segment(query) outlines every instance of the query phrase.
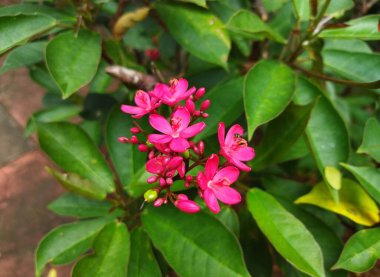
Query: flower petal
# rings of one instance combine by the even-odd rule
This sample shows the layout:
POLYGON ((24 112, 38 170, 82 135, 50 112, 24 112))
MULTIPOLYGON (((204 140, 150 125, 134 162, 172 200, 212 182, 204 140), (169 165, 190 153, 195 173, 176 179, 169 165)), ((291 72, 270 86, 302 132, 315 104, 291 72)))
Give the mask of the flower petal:
POLYGON ((172 140, 169 147, 175 152, 179 152, 181 153, 186 151, 190 146, 189 142, 185 139, 180 137, 178 138, 176 138, 172 139, 172 140))
POLYGON ((212 212, 216 214, 220 212, 220 207, 216 197, 214 193, 211 189, 206 189, 204 192, 204 199, 206 204, 212 212))
POLYGON ((251 168, 242 162, 234 158, 230 157, 229 157, 228 161, 240 169, 240 170, 248 172, 251 171, 251 168))
POLYGON ((232 157, 241 161, 249 161, 253 159, 255 155, 255 153, 254 148, 250 147, 243 147, 236 150, 237 151, 232 152, 232 157))
POLYGON ((148 135, 148 141, 154 144, 162 144, 170 142, 172 139, 172 137, 168 135, 162 134, 152 134, 148 135))
POLYGON ((217 171, 219 163, 219 158, 216 154, 212 154, 208 160, 207 161, 205 167, 205 175, 208 180, 212 180, 214 176, 217 171))
POLYGON ((223 147, 225 144, 225 126, 223 122, 220 122, 218 126, 218 138, 220 146, 223 147))
POLYGON ((188 138, 193 137, 203 131, 206 126, 207 125, 203 122, 199 122, 181 131, 180 136, 184 138, 188 138))
POLYGON ((223 185, 229 185, 233 183, 238 179, 240 172, 236 167, 232 166, 228 166, 224 168, 223 168, 217 172, 213 178, 213 182, 215 183, 219 183, 224 181, 226 183, 223 185))
POLYGON ((156 114, 151 114, 149 118, 149 122, 152 127, 157 130, 165 134, 170 135, 172 134, 172 130, 171 126, 167 120, 167 119, 160 115, 156 114))
POLYGON ((191 213, 196 213, 200 211, 200 206, 199 208, 198 204, 191 200, 184 200, 180 199, 175 202, 175 206, 180 210, 183 212, 193 214, 191 213))
POLYGON ((244 131, 242 127, 238 124, 234 124, 229 130, 227 134, 225 139, 225 143, 226 145, 230 145, 232 144, 234 140, 234 136, 237 134, 241 136, 243 135, 244 131))
POLYGON ((153 90, 153 91, 148 92, 156 98, 162 99, 163 95, 165 95, 170 91, 170 87, 168 85, 159 83, 157 84, 156 84, 153 90))
POLYGON ((124 113, 131 114, 139 115, 140 117, 148 113, 149 112, 144 109, 139 107, 127 105, 123 105, 122 104, 121 109, 124 113))
POLYGON ((206 177, 202 171, 200 171, 197 176, 197 181, 202 190, 205 190, 207 188, 207 184, 209 180, 206 177))
POLYGON ((176 110, 172 115, 171 117, 172 121, 180 122, 180 125, 178 129, 178 132, 180 132, 188 127, 191 117, 189 112, 186 107, 179 106, 176 110))
POLYGON ((232 188, 228 186, 214 186, 213 189, 213 191, 217 199, 218 199, 225 204, 233 205, 241 202, 241 196, 239 192, 232 188))
POLYGON ((151 173, 154 174, 159 174, 163 172, 165 168, 165 167, 162 163, 158 162, 158 160, 154 158, 154 159, 149 160, 146 164, 146 170, 151 173))
POLYGON ((142 90, 138 90, 135 95, 135 98, 134 98, 136 105, 145 109, 150 109, 151 107, 150 98, 148 93, 142 90))

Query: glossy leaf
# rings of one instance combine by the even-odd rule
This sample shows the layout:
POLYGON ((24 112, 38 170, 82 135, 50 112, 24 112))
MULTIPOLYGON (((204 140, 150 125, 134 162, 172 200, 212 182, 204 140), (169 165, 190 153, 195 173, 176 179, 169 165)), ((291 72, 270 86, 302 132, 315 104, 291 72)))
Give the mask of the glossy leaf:
POLYGON ((325 183, 321 182, 314 186, 311 192, 297 199, 295 203, 302 204, 312 204, 342 215, 363 226, 371 226, 379 222, 379 210, 376 204, 365 191, 360 186, 360 185, 353 181, 348 179, 342 179, 342 188, 338 191, 339 195, 339 202, 336 202, 330 194, 325 183))
POLYGON ((18 68, 32 65, 36 63, 41 62, 44 58, 43 53, 45 46, 45 42, 34 42, 21 46, 15 49, 11 52, 9 54, 4 61, 0 69, 0 75, 8 71, 18 68))
POLYGON ((132 231, 130 241, 131 239, 131 252, 129 261, 128 266, 128 277, 158 277, 162 276, 159 266, 155 258, 149 238, 143 230, 142 228, 137 228, 132 231))
POLYGON ((138 150, 136 145, 128 144, 123 144, 118 141, 118 137, 129 137, 131 133, 130 133, 129 129, 134 126, 133 123, 133 119, 129 115, 122 113, 119 105, 112 110, 109 116, 106 128, 106 144, 113 163, 123 185, 128 186, 134 175, 144 166, 146 158, 146 153, 142 153, 138 150))
POLYGON ((323 258, 321 250, 319 246, 312 235, 300 221, 279 204, 275 198, 260 189, 253 189, 248 192, 247 197, 248 208, 262 231, 274 247, 284 258, 301 271, 313 276, 325 276, 323 265, 323 258))
POLYGON ((356 178, 363 187, 376 201, 376 202, 380 204, 380 170, 372 167, 358 167, 351 165, 342 163, 341 165, 355 176, 356 178))
MULTIPOLYGON (((344 13, 346 11, 352 8, 353 8, 354 4, 353 0, 340 0, 338 1, 330 1, 330 2, 324 14, 327 15, 334 17, 341 17, 344 13)), ((297 14, 301 21, 308 21, 311 17, 310 2, 301 0, 293 0, 294 7, 296 11, 296 16, 297 14)), ((316 12, 320 13, 326 1, 327 0, 319 0, 321 1, 316 1, 318 4, 318 11, 316 12)))
POLYGON ((96 73, 100 59, 101 51, 101 40, 99 35, 82 29, 77 36, 74 32, 70 31, 59 35, 49 42, 46 48, 46 63, 50 73, 60 89, 62 93, 63 98, 67 98, 79 89, 90 82, 96 73))
POLYGON ((65 216, 69 216, 81 218, 88 218, 102 216, 107 215, 112 207, 110 203, 104 201, 100 201, 84 198, 80 196, 70 193, 66 193, 55 200, 49 204, 48 208, 53 212, 59 215, 65 216))
POLYGON ((380 40, 380 33, 378 30, 378 24, 380 17, 379 15, 370 15, 351 20, 345 23, 348 25, 347 27, 331 29, 327 29, 321 32, 319 36, 323 38, 351 39, 372 40, 380 40))
POLYGON ((112 173, 98 149, 89 137, 84 132, 80 127, 69 123, 38 123, 37 127, 38 131, 38 137, 41 148, 54 162, 68 172, 75 173, 89 180, 97 187, 98 191, 102 191, 104 196, 109 192, 113 191, 114 188, 113 177, 112 173))
POLYGON ((215 215, 214 216, 219 220, 230 230, 238 237, 239 237, 240 227, 239 219, 236 213, 232 208, 228 207, 225 207, 221 209, 221 212, 215 215))
POLYGON ((287 66, 275 61, 265 60, 256 64, 247 74, 245 78, 244 89, 244 103, 248 127, 248 136, 250 140, 254 132, 257 127, 277 117, 286 107, 292 99, 294 92, 294 87, 295 77, 293 72, 287 66))
POLYGON ((259 39, 269 38, 281 43, 285 43, 285 39, 281 37, 278 33, 271 29, 271 27, 262 21, 259 16, 248 10, 239 10, 231 17, 227 24, 228 30, 232 32, 243 36, 248 38, 259 39))
POLYGON ((222 22, 215 16, 206 10, 189 5, 171 3, 169 4, 157 3, 156 8, 162 20, 164 21, 175 40, 185 49, 195 56, 211 63, 227 68, 227 61, 231 45, 230 39, 225 30, 222 22), (199 43, 194 43, 195 40, 199 43))
POLYGON ((176 0, 180 2, 185 2, 192 3, 201 7, 207 8, 205 7, 207 7, 206 0, 176 0))
POLYGON ((0 17, 0 32, 3 38, 0 42, 0 54, 4 53, 10 49, 15 46, 20 45, 25 43, 33 37, 40 34, 45 32, 52 28, 56 25, 56 21, 54 18, 44 15, 34 14, 36 15, 23 15, 19 14, 14 16, 6 16, 0 17))
POLYGON ((269 124, 262 139, 262 143, 255 147, 256 157, 250 164, 254 169, 259 170, 271 164, 277 163, 291 148, 303 134, 309 120, 310 115, 315 103, 303 106, 289 105, 281 115, 271 122, 269 124))
POLYGON ((336 190, 339 190, 341 187, 342 174, 341 173, 337 168, 330 166, 326 166, 328 167, 325 167, 324 175, 330 186, 336 190))
POLYGON ((195 140, 200 140, 205 138, 217 132, 219 122, 224 122, 228 126, 230 125, 244 112, 242 108, 243 102, 243 82, 244 78, 240 77, 218 85, 206 93, 206 98, 210 100, 210 106, 206 112, 213 116, 210 116, 202 121, 206 122, 207 128, 198 135, 195 140))
POLYGON ((243 260, 241 249, 235 236, 228 230, 224 226, 221 222, 211 216, 204 213, 199 213, 190 215, 181 212, 172 207, 162 207, 159 209, 149 207, 143 215, 142 220, 146 231, 152 240, 156 248, 160 250, 171 267, 176 271, 178 275, 185 277, 189 276, 249 276, 243 260))
POLYGON ((339 259, 333 268, 335 269, 342 268, 354 272, 363 272, 367 271, 372 268, 380 257, 380 228, 375 228, 371 229, 362 230, 356 233, 350 238, 345 246, 341 255, 339 259))
POLYGON ((118 222, 113 222, 104 227, 94 240, 93 246, 94 254, 85 257, 78 262, 73 269, 72 275, 73 277, 90 276, 102 276, 125 277, 127 272, 126 271, 130 253, 130 239, 127 227, 124 223, 118 222))
POLYGON ((380 123, 374 118, 370 118, 367 122, 365 126, 364 134, 362 143, 358 150, 356 151, 359 153, 364 153, 368 154, 378 162, 380 162, 380 146, 379 142, 380 132, 380 123))
POLYGON ((110 218, 101 218, 97 219, 76 222, 62 225, 49 232, 40 242, 36 251, 36 276, 40 276, 43 272, 45 266, 49 263, 55 264, 56 265, 68 263, 72 261, 91 247, 93 239, 96 235, 103 227, 106 224, 110 221, 110 218))

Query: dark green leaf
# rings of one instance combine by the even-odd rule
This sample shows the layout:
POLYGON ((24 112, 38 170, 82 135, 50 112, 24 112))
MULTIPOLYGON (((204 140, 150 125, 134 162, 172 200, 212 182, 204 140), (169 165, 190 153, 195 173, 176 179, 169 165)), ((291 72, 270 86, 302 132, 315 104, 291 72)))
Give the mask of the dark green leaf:
POLYGON ((223 23, 215 16, 206 10, 189 5, 181 4, 165 4, 161 3, 156 5, 156 7, 162 19, 167 26, 170 32, 179 44, 193 55, 204 60, 221 66, 227 69, 227 61, 230 49, 230 39, 223 27, 224 27, 223 23))
POLYGON ((254 132, 257 127, 271 120, 279 115, 286 107, 292 99, 294 92, 294 88, 295 76, 291 69, 284 65, 275 61, 265 60, 256 64, 247 74, 245 78, 244 93, 244 103, 248 127, 248 136, 250 140, 254 132))
POLYGON ((158 277, 162 276, 159 266, 155 258, 151 245, 149 238, 145 233, 142 228, 138 228, 133 230, 131 234, 131 253, 128 266, 128 277, 158 277))
POLYGON ((80 260, 75 266, 72 273, 72 277, 93 276, 100 276, 125 277, 127 272, 126 271, 130 253, 130 239, 127 227, 124 223, 118 222, 113 222, 104 227, 96 237, 93 244, 93 249, 95 253, 80 260))
POLYGON ((152 208, 147 209, 143 215, 142 219, 145 229, 152 240, 156 248, 160 250, 168 262, 179 275, 184 277, 200 276, 198 277, 219 276, 249 276, 243 260, 241 249, 236 238, 230 231, 225 228, 221 222, 209 215, 202 213, 193 214, 191 215, 183 213, 171 207, 161 207, 160 209, 152 208))
POLYGON ((0 33, 2 34, 2 38, 0 41, 0 55, 15 46, 20 45, 25 43, 33 37, 47 31, 52 28, 56 25, 56 20, 53 18, 48 16, 35 14, 37 15, 24 15, 6 16, 0 17, 0 33))
POLYGON ((239 219, 236 213, 232 208, 228 207, 225 207, 221 209, 221 212, 215 215, 214 216, 218 219, 230 230, 238 237, 239 237, 240 230, 240 226, 239 219))
POLYGON ((112 173, 96 146, 80 127, 69 123, 38 123, 37 125, 39 142, 42 149, 53 161, 65 170, 69 172, 75 173, 89 180, 102 191, 104 196, 109 192, 113 191, 114 188, 113 177, 112 173))
MULTIPOLYGON (((50 92, 59 95, 59 89, 49 73, 45 65, 35 65, 30 67, 30 75, 32 80, 50 92)), ((62 101, 62 98, 58 100, 62 101)))
POLYGON ((323 258, 321 250, 319 246, 312 235, 301 222, 284 208, 270 195, 258 189, 253 189, 248 192, 247 197, 248 207, 260 228, 279 253, 298 269, 312 276, 325 276, 323 258))
POLYGON ((100 60, 101 50, 101 40, 98 34, 85 30, 81 30, 77 35, 71 31, 61 34, 48 43, 46 50, 46 61, 48 69, 61 91, 63 98, 66 98, 91 81, 95 74, 100 60))
POLYGON ((185 2, 192 3, 205 8, 207 7, 206 0, 176 0, 180 2, 185 2))
POLYGON ((379 142, 380 132, 380 123, 374 118, 370 118, 366 123, 364 132, 363 141, 357 152, 360 153, 364 153, 368 154, 378 162, 380 162, 380 146, 379 142))
POLYGON ((48 208, 55 213, 59 215, 65 216, 69 216, 81 218, 88 218, 102 216, 107 215, 112 207, 110 203, 104 201, 100 201, 84 198, 80 196, 70 193, 66 193, 55 200, 49 204, 48 208))

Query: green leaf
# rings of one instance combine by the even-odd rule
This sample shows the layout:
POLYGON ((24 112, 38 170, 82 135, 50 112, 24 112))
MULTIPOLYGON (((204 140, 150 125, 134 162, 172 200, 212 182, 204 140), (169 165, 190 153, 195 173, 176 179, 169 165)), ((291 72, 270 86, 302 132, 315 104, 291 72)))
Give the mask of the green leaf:
POLYGON ((255 170, 259 170, 271 164, 277 163, 291 148, 303 134, 309 120, 311 112, 316 103, 312 103, 304 106, 289 105, 283 113, 269 124, 262 139, 262 143, 255 147, 256 157, 250 164, 255 170))
POLYGON ((102 60, 99 65, 98 70, 91 83, 89 89, 90 92, 95 93, 105 93, 107 88, 111 83, 112 81, 112 77, 108 74, 105 72, 105 68, 109 65, 104 61, 102 60))
MULTIPOLYGON (((29 73, 32 80, 36 83, 44 88, 49 92, 56 94, 59 94, 59 89, 49 73, 44 64, 38 64, 40 65, 35 65, 30 67, 29 73)), ((62 101, 62 98, 58 100, 62 101)))
POLYGON ((206 0, 176 0, 180 2, 185 2, 192 3, 201 7, 206 8, 207 8, 206 0))
POLYGON ((259 189, 251 189, 247 195, 248 208, 262 231, 277 251, 289 262, 299 270, 313 276, 325 276, 323 258, 321 250, 319 246, 312 235, 301 222, 278 203, 275 198, 259 189))
POLYGON ((46 63, 50 73, 60 89, 62 93, 63 99, 67 98, 79 89, 89 83, 95 75, 100 60, 101 52, 101 39, 98 34, 85 30, 81 30, 77 36, 74 32, 69 31, 59 35, 49 42, 46 48, 46 63))
POLYGON ((376 201, 376 202, 380 204, 380 170, 372 167, 358 167, 347 164, 342 163, 341 165, 350 172, 354 175, 359 182, 364 188, 376 201))
POLYGON ((46 43, 44 42, 33 42, 19 47, 10 52, 4 61, 0 70, 0 74, 4 73, 11 70, 22 67, 29 66, 42 61, 43 59, 43 53, 46 43))
POLYGON ((298 139, 284 155, 278 158, 278 163, 294 160, 301 158, 309 154, 309 149, 307 145, 305 136, 303 136, 298 139))
POLYGON ((147 173, 145 166, 142 166, 134 175, 130 181, 125 186, 125 188, 130 196, 134 197, 138 197, 142 195, 145 191, 154 187, 154 185, 153 184, 149 184, 148 185, 147 180, 151 175, 148 171, 147 173))
POLYGON ((133 123, 133 119, 128 115, 120 111, 120 106, 116 106, 110 114, 107 122, 106 131, 106 144, 112 161, 123 185, 128 188, 133 177, 143 166, 146 160, 146 153, 142 153, 138 150, 136 145, 130 144, 123 144, 118 141, 118 137, 129 136, 130 132, 129 129, 134 126, 133 123))
POLYGON ((379 210, 376 204, 364 190, 355 182, 349 179, 342 179, 342 188, 338 191, 339 195, 339 202, 336 202, 332 196, 329 193, 327 185, 323 182, 321 182, 314 186, 311 192, 295 200, 297 204, 311 204, 342 215, 363 226, 371 226, 379 222, 379 210))
POLYGON ((150 207, 144 211, 142 218, 143 223, 146 231, 152 240, 156 248, 160 250, 170 265, 180 276, 187 277, 197 276, 201 277, 205 276, 250 276, 245 266, 242 255, 242 251, 236 238, 230 231, 225 228, 223 224, 213 217, 204 213, 199 213, 190 215, 181 212, 172 207, 162 207, 158 209, 150 207))
POLYGON ((250 140, 254 132, 257 127, 277 117, 286 107, 292 99, 294 92, 294 88, 295 76, 291 69, 290 69, 285 65, 275 61, 263 60, 255 65, 247 74, 245 78, 244 89, 244 103, 248 127, 248 136, 250 140))
MULTIPOLYGON (((339 163, 347 161, 349 153, 349 136, 343 120, 332 104, 323 94, 318 87, 305 79, 300 78, 297 83, 295 101, 299 104, 303 104, 308 103, 316 97, 319 97, 318 102, 312 112, 306 131, 308 143, 319 170, 326 180, 328 180, 325 175, 326 167, 339 167, 339 163)), ((332 189, 330 193, 334 194, 335 193, 332 189)))
POLYGON ((0 33, 2 34, 2 38, 0 41, 0 54, 4 53, 10 49, 15 46, 20 45, 25 43, 32 38, 53 28, 56 24, 56 20, 51 17, 43 15, 39 15, 24 15, 6 16, 0 17, 0 33))
MULTIPOLYGON (((337 17, 341 17, 344 13, 347 10, 351 9, 354 5, 354 4, 353 0, 340 0, 338 1, 330 1, 330 2, 324 15, 328 16, 337 17)), ((310 1, 296 0, 291 1, 293 2, 295 10, 296 15, 299 15, 296 17, 299 17, 301 21, 307 21, 310 19, 311 15, 310 6, 310 1)), ((327 0, 319 0, 321 1, 317 1, 318 5, 318 13, 320 13, 326 1, 327 0)))
POLYGON ((85 132, 78 126, 68 123, 38 123, 37 125, 39 142, 42 149, 54 162, 65 170, 69 172, 75 173, 87 179, 97 186, 100 191, 102 191, 104 196, 108 193, 113 191, 114 188, 113 177, 112 173, 98 149, 85 132))
POLYGON ((358 150, 356 151, 359 153, 364 153, 368 154, 378 162, 380 162, 380 145, 379 141, 380 133, 380 123, 374 118, 370 118, 367 122, 365 126, 364 134, 362 143, 358 150))
POLYGON ((128 277, 158 277, 162 276, 159 266, 155 258, 151 245, 149 238, 146 234, 141 227, 140 228, 134 229, 131 234, 131 253, 128 266, 128 277))
POLYGON ((331 185, 333 189, 338 190, 341 188, 341 183, 342 175, 340 171, 336 168, 331 166, 327 166, 324 171, 324 175, 329 184, 330 185, 331 185))
POLYGON ((31 135, 36 129, 36 125, 35 121, 47 123, 52 122, 57 122, 66 120, 71 118, 79 114, 81 110, 81 107, 76 105, 63 105, 45 109, 41 110, 33 114, 31 119, 27 123, 25 130, 24 135, 27 136, 31 135))
POLYGON ((378 30, 378 24, 380 17, 379 15, 370 15, 351 20, 345 23, 349 26, 347 27, 331 29, 327 29, 323 31, 318 36, 324 38, 349 39, 374 40, 380 40, 380 33, 378 30))
POLYGON ((281 43, 285 43, 285 39, 275 31, 268 25, 261 20, 259 16, 248 10, 239 10, 231 17, 226 26, 228 30, 234 33, 241 35, 248 38, 257 39, 261 40, 265 38, 268 38, 281 43))
POLYGON ((266 11, 270 12, 274 12, 281 8, 284 4, 288 2, 288 0, 261 0, 262 4, 266 11))
POLYGON ((118 222, 113 222, 104 227, 94 240, 93 249, 95 253, 86 257, 85 257, 78 262, 73 269, 72 275, 73 277, 90 276, 100 276, 125 277, 127 272, 126 271, 130 253, 130 239, 127 227, 124 223, 118 222))
POLYGON ((225 207, 221 209, 221 211, 217 214, 212 214, 219 220, 230 230, 238 237, 239 237, 240 229, 240 225, 238 216, 235 211, 231 208, 229 207, 225 207))
POLYGON ((59 215, 65 216, 69 216, 81 218, 88 218, 102 216, 107 215, 112 207, 110 203, 103 201, 99 201, 91 199, 84 198, 80 196, 70 193, 66 193, 49 204, 48 208, 53 212, 59 215))
POLYGON ((354 272, 365 272, 371 269, 376 263, 376 262, 380 257, 380 228, 374 228, 372 229, 362 230, 356 233, 350 238, 345 246, 341 255, 338 261, 333 268, 336 269, 340 268, 348 270, 354 272))
POLYGON ((161 18, 165 23, 176 41, 184 48, 196 57, 217 65, 227 68, 227 61, 231 45, 230 39, 225 30, 222 22, 215 16, 206 10, 194 6, 182 4, 177 4, 173 3, 169 4, 157 3, 156 8, 161 18))
POLYGON ((213 116, 210 116, 202 121, 206 122, 207 127, 204 131, 199 134, 195 139, 197 141, 205 138, 216 133, 217 131, 219 122, 224 122, 228 126, 234 122, 244 112, 242 108, 243 102, 243 76, 235 79, 231 79, 227 82, 218 85, 206 93, 206 98, 210 100, 210 106, 206 112, 213 116))
POLYGON ((72 261, 91 247, 93 239, 96 235, 103 227, 106 224, 110 221, 109 217, 105 218, 102 218, 71 223, 62 225, 49 232, 40 242, 36 251, 36 276, 40 276, 43 272, 44 268, 48 262, 56 265, 68 263, 72 261))

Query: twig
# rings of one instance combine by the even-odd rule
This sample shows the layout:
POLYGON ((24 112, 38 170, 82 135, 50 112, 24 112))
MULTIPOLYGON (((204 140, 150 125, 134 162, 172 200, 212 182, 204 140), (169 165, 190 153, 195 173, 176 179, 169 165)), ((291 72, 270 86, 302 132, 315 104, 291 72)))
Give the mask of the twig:
POLYGON ((105 70, 106 72, 107 73, 117 78, 123 82, 124 83, 133 85, 139 88, 141 88, 147 90, 151 89, 158 81, 154 76, 139 72, 135 70, 120 66, 116 65, 111 65, 113 66, 107 66, 105 70))

